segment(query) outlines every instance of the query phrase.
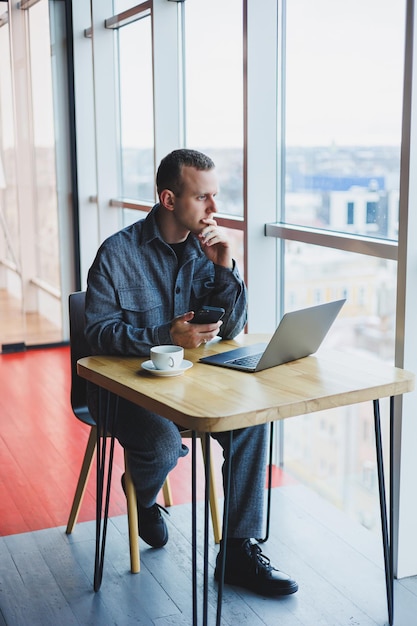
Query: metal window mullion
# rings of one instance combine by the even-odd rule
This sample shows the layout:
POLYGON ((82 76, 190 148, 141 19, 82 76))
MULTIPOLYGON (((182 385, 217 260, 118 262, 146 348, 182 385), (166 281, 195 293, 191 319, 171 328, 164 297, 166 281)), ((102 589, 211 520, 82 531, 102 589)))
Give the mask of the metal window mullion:
MULTIPOLYGON (((397 292, 396 333, 396 346, 395 365, 411 371, 417 372, 417 354, 415 347, 417 340, 417 329, 415 321, 417 316, 417 302, 415 296, 415 270, 417 263, 417 249, 415 245, 415 234, 417 230, 417 215, 414 209, 417 202, 417 181, 414 173, 417 166, 417 113, 415 104, 417 100, 417 51, 415 43, 415 34, 417 30, 417 18, 414 0, 407 0, 405 60, 404 75, 403 121, 401 155, 397 292)), ((417 423, 415 419, 417 408, 417 398, 415 392, 407 394, 402 399, 396 399, 395 405, 394 435, 393 492, 394 496, 393 509, 394 513, 393 528, 393 552, 394 572, 399 578, 417 574, 417 539, 415 531, 417 524, 417 499, 415 495, 415 477, 417 473, 417 457, 415 453, 415 442, 417 438, 417 423)))
POLYGON ((245 187, 245 213, 246 225, 245 252, 247 256, 247 271, 245 276, 251 296, 248 305, 248 329, 252 332, 272 332, 276 327, 280 306, 276 294, 277 275, 278 269, 276 253, 277 243, 271 238, 264 238, 264 224, 276 220, 277 192, 276 178, 277 170, 277 112, 278 108, 277 95, 277 35, 278 9, 276 0, 265 0, 260 11, 258 0, 246 0, 244 18, 244 90, 245 94, 244 137, 245 161, 244 165, 245 187))
POLYGON ((265 232, 266 236, 274 237, 286 240, 298 241, 304 243, 322 246, 350 252, 392 260, 397 260, 398 252, 398 242, 391 240, 385 240, 349 234, 282 223, 271 223, 265 225, 265 232))
POLYGON ((61 326, 63 330, 63 338, 68 339, 69 322, 66 295, 74 289, 77 280, 76 271, 78 264, 75 260, 74 231, 74 198, 77 192, 74 165, 71 160, 73 145, 71 138, 70 124, 72 95, 70 69, 72 63, 70 59, 72 47, 68 40, 72 33, 69 16, 69 11, 65 4, 52 2, 49 6, 49 12, 51 47, 53 51, 51 58, 55 141, 56 163, 56 188, 58 219, 61 308, 61 326))

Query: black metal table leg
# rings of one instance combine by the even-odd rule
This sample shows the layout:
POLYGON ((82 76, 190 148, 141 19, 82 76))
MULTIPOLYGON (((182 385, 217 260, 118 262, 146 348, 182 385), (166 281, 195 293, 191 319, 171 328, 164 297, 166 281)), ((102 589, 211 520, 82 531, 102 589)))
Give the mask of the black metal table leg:
POLYGON ((264 538, 259 538, 256 540, 260 543, 263 543, 267 541, 269 537, 270 527, 271 502, 272 486, 272 471, 273 449, 273 440, 274 426, 274 422, 270 422, 270 429, 269 452, 268 479, 267 505, 266 518, 266 529, 264 538))
MULTIPOLYGON (((204 433, 205 459, 204 465, 205 477, 204 522, 204 551, 203 596, 203 613, 202 620, 203 626, 207 626, 208 622, 208 566, 209 532, 210 492, 211 441, 209 433, 204 433)), ((193 626, 197 626, 197 549, 197 545, 196 480, 196 434, 193 430, 192 437, 192 566, 193 610, 193 626)), ((221 626, 221 612, 224 582, 224 575, 226 556, 226 540, 228 530, 231 466, 231 454, 229 454, 224 470, 225 474, 224 483, 225 487, 222 532, 222 557, 220 565, 220 577, 218 583, 218 595, 216 621, 216 626, 221 626)), ((233 431, 229 432, 229 452, 232 448, 233 431)))
POLYGON ((205 465, 205 487, 204 510, 204 557, 203 564, 204 568, 203 573, 203 626, 207 626, 208 622, 208 560, 209 538, 209 508, 210 484, 210 476, 211 454, 210 436, 208 432, 204 434, 205 458, 206 458, 205 465))
POLYGON ((222 536, 222 546, 221 553, 222 557, 220 561, 220 575, 218 583, 218 594, 216 620, 216 626, 221 626, 221 617, 222 603, 224 584, 224 578, 226 559, 226 548, 228 532, 229 509, 230 499, 231 466, 231 453, 233 441, 233 431, 229 431, 228 454, 227 461, 225 461, 224 474, 224 504, 223 513, 222 536))
POLYGON ((197 626, 197 619, 198 615, 197 608, 197 528, 197 498, 196 475, 196 432, 192 430, 192 591, 193 613, 193 626, 197 626))
MULTIPOLYGON (((386 589, 389 623, 392 626, 393 622, 393 580, 392 557, 392 545, 389 538, 386 500, 386 496, 381 433, 380 414, 379 400, 373 400, 376 448, 378 479, 381 522, 384 558, 386 589)), ((392 446, 390 441, 390 464, 392 467, 392 446)), ((391 401, 391 411, 390 420, 392 423, 393 417, 393 404, 391 401)), ((390 534, 392 539, 392 518, 391 523, 390 534)), ((390 485, 390 493, 392 498, 391 483, 390 485)), ((392 503, 390 503, 390 512, 392 508, 392 503)))
POLYGON ((394 618, 394 568, 393 557, 394 519, 394 449, 395 445, 394 426, 394 397, 390 396, 390 439, 389 458, 390 462, 389 473, 389 549, 390 560, 389 558, 391 587, 391 607, 390 626, 392 626, 394 618))
POLYGON ((101 586, 103 574, 107 528, 113 460, 114 454, 114 435, 110 436, 110 444, 108 466, 106 492, 104 508, 104 517, 102 521, 103 503, 103 493, 106 461, 107 437, 107 432, 114 432, 113 426, 118 404, 118 397, 109 392, 105 392, 106 399, 105 400, 106 407, 103 414, 103 398, 104 392, 100 391, 99 394, 97 428, 97 467, 96 490, 96 535, 95 558, 94 581, 94 591, 97 592, 101 586))

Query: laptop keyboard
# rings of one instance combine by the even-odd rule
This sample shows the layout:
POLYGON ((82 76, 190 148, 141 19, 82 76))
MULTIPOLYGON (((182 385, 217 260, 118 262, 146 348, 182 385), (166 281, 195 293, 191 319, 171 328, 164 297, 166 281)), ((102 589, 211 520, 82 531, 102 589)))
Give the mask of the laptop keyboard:
POLYGON ((263 353, 260 353, 256 354, 242 357, 229 361, 228 363, 235 365, 251 368, 255 368, 258 363, 263 353))

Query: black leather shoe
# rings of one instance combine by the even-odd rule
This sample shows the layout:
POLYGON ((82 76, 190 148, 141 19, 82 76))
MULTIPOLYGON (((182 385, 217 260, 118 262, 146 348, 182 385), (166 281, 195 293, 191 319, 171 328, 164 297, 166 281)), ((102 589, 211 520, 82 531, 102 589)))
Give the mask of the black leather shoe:
MULTIPOLYGON (((228 549, 227 547, 224 582, 228 584, 235 585, 247 588, 261 595, 270 596, 280 596, 289 595, 298 591, 298 584, 285 573, 274 568, 270 563, 270 559, 263 554, 259 545, 253 539, 245 539, 238 548, 228 549)), ((216 581, 220 579, 221 550, 217 556, 216 566, 214 576, 216 581)))
MULTIPOLYGON (((165 508, 156 503, 147 509, 138 503, 138 532, 140 537, 150 546, 156 548, 161 548, 168 542, 168 530, 164 519, 161 514, 161 509, 167 514, 169 514, 165 508)), ((126 494, 125 483, 125 475, 123 474, 121 478, 122 487, 125 494, 126 494)))
POLYGON ((168 542, 168 530, 164 519, 161 514, 161 509, 168 513, 165 509, 156 503, 149 508, 145 508, 138 504, 139 530, 139 535, 146 543, 155 548, 161 548, 168 542))

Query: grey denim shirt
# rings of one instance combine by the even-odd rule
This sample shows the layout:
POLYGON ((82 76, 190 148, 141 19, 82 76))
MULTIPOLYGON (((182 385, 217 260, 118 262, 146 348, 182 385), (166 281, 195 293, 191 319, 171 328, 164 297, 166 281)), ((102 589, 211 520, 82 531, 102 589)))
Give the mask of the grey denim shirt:
POLYGON ((150 346, 161 344, 173 344, 170 328, 172 319, 191 310, 196 311, 203 305, 220 306, 226 309, 219 335, 225 339, 231 339, 244 329, 247 318, 247 293, 245 285, 234 261, 232 270, 216 265, 205 256, 196 237, 189 234, 180 265, 173 250, 162 238, 156 222, 157 204, 145 218, 109 237, 100 247, 88 274, 86 301, 86 328, 85 333, 93 354, 149 356, 150 346))

